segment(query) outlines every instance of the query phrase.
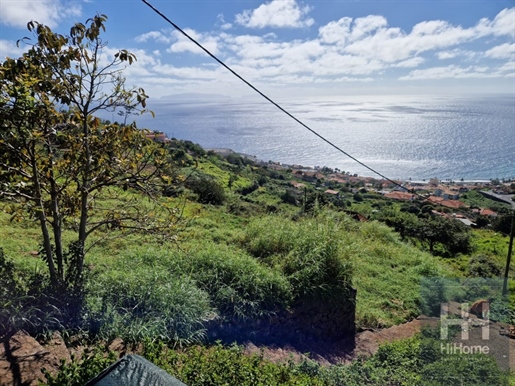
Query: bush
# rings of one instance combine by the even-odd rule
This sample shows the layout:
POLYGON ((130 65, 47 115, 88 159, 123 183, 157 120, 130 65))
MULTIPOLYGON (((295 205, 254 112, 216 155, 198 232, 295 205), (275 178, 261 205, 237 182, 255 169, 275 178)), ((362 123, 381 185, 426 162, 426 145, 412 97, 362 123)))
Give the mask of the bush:
POLYGON ((243 253, 236 253, 216 245, 209 245, 204 249, 196 251, 184 256, 178 261, 179 269, 183 272, 189 272, 200 288, 209 293, 213 304, 223 316, 231 318, 235 317, 242 319, 259 318, 270 314, 280 309, 286 308, 291 298, 289 283, 280 273, 273 269, 262 265, 258 261, 243 253))
MULTIPOLYGON (((218 385, 239 385, 243 386, 260 385, 280 385, 313 386, 325 384, 318 379, 305 373, 300 367, 291 363, 276 364, 266 361, 261 354, 245 355, 242 347, 236 346, 224 347, 219 344, 212 347, 204 347, 194 346, 179 351, 175 351, 160 343, 147 341, 142 345, 143 351, 142 356, 189 386, 218 385)), ((53 376, 44 371, 45 377, 48 385, 76 386, 83 385, 115 361, 115 355, 111 352, 106 355, 107 349, 100 347, 91 353, 87 353, 79 360, 73 358, 71 363, 62 363, 58 374, 53 376)))
POLYGON ((46 380, 46 385, 51 386, 81 386, 95 377, 115 362, 116 358, 115 353, 110 351, 106 356, 104 353, 105 349, 99 347, 90 352, 85 350, 80 359, 77 359, 72 355, 70 363, 66 363, 64 359, 61 362, 58 373, 53 375, 43 368, 42 372, 46 380))
POLYGON ((451 385, 463 384, 472 385, 508 385, 507 375, 500 371, 499 367, 492 356, 482 355, 448 355, 437 361, 426 365, 422 370, 421 375, 424 380, 423 385, 428 386, 451 385))
POLYGON ((501 269, 491 257, 482 254, 472 257, 469 261, 469 265, 468 269, 467 276, 474 277, 490 278, 491 277, 499 277, 502 273, 501 269))
POLYGON ((272 257, 269 264, 274 264, 281 269, 290 282, 295 300, 307 300, 307 298, 328 298, 345 296, 351 285, 352 267, 351 262, 341 254, 341 244, 338 238, 338 232, 334 221, 322 219, 318 222, 305 220, 294 223, 290 220, 277 217, 269 217, 252 222, 248 227, 247 234, 244 241, 249 252, 257 257, 272 257))
POLYGON ((225 158, 230 164, 238 166, 242 166, 244 165, 244 161, 243 159, 239 154, 235 153, 229 153, 225 158))
POLYGON ((506 215, 501 215, 503 216, 499 216, 494 220, 492 222, 492 227, 496 232, 500 232, 506 235, 510 235, 511 231, 512 221, 512 216, 506 215))
POLYGON ((37 271, 31 274, 16 270, 13 262, 6 257, 2 249, 0 247, 0 338, 7 336, 19 330, 25 330, 31 334, 40 334, 48 331, 81 328, 82 318, 84 293, 80 291, 65 291, 51 287, 48 275, 42 274, 37 271))
POLYGON ((203 322, 209 318, 212 312, 209 302, 208 294, 196 287, 195 283, 186 277, 175 277, 157 269, 139 269, 128 271, 115 271, 90 284, 90 295, 87 302, 89 328, 94 333, 98 334, 105 339, 119 337, 127 341, 137 342, 145 338, 169 341, 179 344, 189 344, 201 340, 204 336, 203 322))
POLYGON ((292 284, 294 295, 297 300, 324 298, 341 298, 350 287, 351 277, 351 266, 350 262, 340 257, 339 242, 336 237, 332 235, 331 229, 325 224, 304 224, 304 234, 298 236, 297 245, 286 256, 281 262, 282 269, 292 284))
POLYGON ((258 182, 254 181, 251 185, 245 186, 237 190, 238 193, 245 196, 253 192, 259 188, 259 186, 258 182))
POLYGON ((186 186, 194 192, 198 196, 197 201, 205 204, 222 205, 226 198, 224 189, 222 185, 216 181, 213 177, 204 174, 197 176, 193 177, 186 182, 186 186))
POLYGON ((0 247, 0 338, 5 336, 24 326, 23 320, 25 311, 25 304, 26 297, 15 269, 14 264, 4 253, 3 249, 0 247))
POLYGON ((296 196, 294 191, 290 189, 289 189, 282 193, 280 197, 280 198, 282 202, 288 204, 297 206, 297 201, 296 196))
POLYGON ((149 270, 167 272, 173 277, 186 276, 200 289, 209 295, 210 305, 224 317, 246 319, 262 317, 270 314, 289 305, 291 297, 289 282, 279 271, 261 264, 255 259, 249 256, 244 252, 235 252, 226 247, 207 242, 200 249, 187 252, 176 252, 172 253, 153 250, 137 251, 125 259, 123 265, 130 263, 134 271, 145 271, 149 270))
POLYGON ((257 219, 249 223, 246 228, 246 233, 243 241, 244 245, 250 254, 258 258, 265 258, 277 254, 286 254, 294 248, 298 231, 298 224, 288 220, 277 216, 268 216, 268 217, 257 219))

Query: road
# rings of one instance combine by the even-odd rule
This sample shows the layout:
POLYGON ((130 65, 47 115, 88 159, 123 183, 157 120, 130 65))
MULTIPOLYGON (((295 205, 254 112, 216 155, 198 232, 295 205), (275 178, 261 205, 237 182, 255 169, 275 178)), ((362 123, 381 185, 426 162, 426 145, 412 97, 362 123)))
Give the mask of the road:
POLYGON ((515 203, 512 199, 515 195, 497 194, 491 190, 489 191, 480 191, 481 194, 488 198, 498 201, 507 203, 511 205, 512 209, 514 209, 515 211, 515 203))

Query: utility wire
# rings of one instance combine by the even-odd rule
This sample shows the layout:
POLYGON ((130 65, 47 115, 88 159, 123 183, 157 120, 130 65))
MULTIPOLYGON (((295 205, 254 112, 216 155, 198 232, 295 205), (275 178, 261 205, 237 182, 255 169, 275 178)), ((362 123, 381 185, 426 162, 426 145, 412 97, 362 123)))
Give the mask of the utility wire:
MULTIPOLYGON (((176 24, 148 2, 147 0, 142 0, 144 3, 181 33, 221 65, 269 102, 298 123, 306 129, 331 146, 346 156, 372 172, 378 175, 384 179, 397 186, 405 189, 402 185, 391 179, 362 162, 345 151, 332 142, 321 135, 297 118, 278 104, 229 67, 225 63, 190 36, 176 24)), ((412 194, 419 195, 413 189, 412 194)))

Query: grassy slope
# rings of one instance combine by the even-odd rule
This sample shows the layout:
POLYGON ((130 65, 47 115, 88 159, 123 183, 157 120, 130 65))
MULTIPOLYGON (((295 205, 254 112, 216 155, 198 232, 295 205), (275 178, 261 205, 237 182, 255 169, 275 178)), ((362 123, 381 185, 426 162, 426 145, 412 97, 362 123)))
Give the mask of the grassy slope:
MULTIPOLYGON (((352 284, 358 289, 357 308, 357 324, 362 327, 380 327, 401 323, 417 315, 418 281, 422 274, 448 273, 448 269, 444 268, 435 258, 401 242, 390 229, 379 223, 360 224, 348 219, 351 226, 339 228, 333 236, 342 240, 342 258, 350 258, 354 269, 352 284)), ((225 207, 218 208, 211 206, 201 207, 197 204, 190 203, 186 212, 195 214, 188 218, 183 230, 179 235, 179 245, 182 250, 191 253, 209 249, 219 244, 219 250, 227 250, 234 254, 245 255, 241 243, 247 224, 252 218, 228 214, 225 207)), ((141 238, 133 236, 103 243, 93 249, 87 261, 103 275, 110 275, 117 271, 122 271, 132 264, 125 257, 132 255, 151 254, 163 248, 150 239, 142 243, 141 238)), ((37 250, 38 231, 35 227, 9 223, 7 217, 2 214, 0 218, 0 234, 5 235, 1 244, 9 256, 13 257, 20 266, 33 269, 36 265, 44 269, 43 263, 30 253, 37 250)), ((146 266, 140 269, 160 271, 169 269, 165 263, 154 260, 152 267, 146 266)), ((177 249, 176 244, 164 247, 174 254, 177 249)), ((274 215, 262 215, 263 221, 268 222, 267 218, 274 215)))
MULTIPOLYGON (((231 167, 216 165, 205 160, 198 167, 202 172, 213 175, 225 188, 228 194, 226 204, 222 206, 202 205, 193 201, 193 195, 188 194, 188 201, 176 200, 183 212, 177 244, 160 245, 150 238, 136 235, 103 242, 91 251, 86 260, 97 272, 99 285, 112 285, 119 289, 119 281, 127 280, 122 286, 140 297, 137 302, 147 302, 159 312, 161 306, 170 312, 197 312, 193 320, 210 308, 205 303, 205 292, 195 290, 196 282, 205 278, 208 282, 213 281, 213 267, 198 273, 198 267, 207 266, 213 260, 218 261, 216 269, 225 269, 223 260, 227 259, 227 266, 243 278, 239 284, 253 288, 252 277, 268 278, 276 284, 278 273, 257 258, 257 265, 250 264, 250 256, 246 242, 250 226, 257 221, 270 225, 277 219, 294 228, 303 222, 331 221, 336 218, 339 224, 332 229, 332 237, 338 240, 340 257, 353 263, 353 286, 358 290, 356 323, 360 327, 383 327, 401 323, 418 315, 419 279, 427 275, 451 276, 462 273, 469 257, 442 260, 401 241, 398 236, 385 225, 375 222, 359 223, 342 214, 331 210, 325 211, 317 218, 298 219, 299 207, 282 204, 278 196, 288 188, 288 181, 270 179, 265 185, 244 197, 236 192, 239 188, 250 185, 257 177, 248 166, 233 178, 232 188, 228 188, 231 167), (164 296, 145 296, 148 289, 162 291, 164 296), (179 288, 170 281, 171 276, 185 281, 179 288), (173 300, 175 308, 169 311, 164 303, 169 299, 173 300), (279 211, 275 214, 267 213, 271 206, 279 211), (193 311, 192 302, 196 307, 193 311)), ((9 216, 0 211, 0 245, 19 267, 26 270, 45 269, 44 265, 34 253, 38 248, 39 230, 34 222, 9 222, 9 216)), ((476 235, 477 253, 488 253, 502 264, 507 248, 507 238, 489 231, 478 231, 476 235)), ((217 298, 218 303, 227 305, 228 292, 217 298)), ((353 205, 353 210, 367 207, 366 203, 353 205)), ((122 326, 128 326, 126 318, 116 321, 122 326)), ((261 236, 265 243, 271 239, 263 232, 261 236)), ((343 373, 336 375, 336 367, 334 377, 341 381, 343 373)), ((65 239, 72 240, 73 234, 68 232, 65 239)), ((396 374, 402 372, 401 367, 393 369, 396 374)), ((107 333, 117 334, 120 330, 113 329, 107 333)), ((311 384, 314 378, 306 379, 306 384, 311 384)), ((269 294, 264 293, 263 298, 265 303, 269 294)), ((185 335, 190 326, 184 324, 185 335)), ((143 336, 150 331, 142 329, 143 336)), ((210 293, 212 306, 214 295, 210 293)), ((342 371, 354 371, 353 367, 342 371)), ((359 373, 359 384, 363 375, 359 373)), ((236 358, 229 361, 235 364, 236 358)))
MULTIPOLYGON (((211 156, 203 158, 198 162, 198 171, 214 176, 227 191, 226 204, 222 206, 202 205, 193 201, 194 195, 187 194, 189 200, 175 199, 183 214, 177 236, 178 244, 159 245, 152 238, 136 235, 105 241, 93 248, 86 261, 102 275, 125 269, 128 263, 125 257, 145 253, 146 248, 155 251, 166 249, 173 252, 179 249, 186 253, 210 250, 218 245, 232 255, 247 255, 242 241, 245 237, 247 224, 258 216, 265 224, 277 216, 294 225, 300 208, 280 203, 279 195, 290 187, 288 180, 291 176, 284 174, 281 179, 269 178, 266 184, 244 197, 237 193, 239 188, 253 184, 264 171, 250 166, 233 166, 211 156), (271 206, 277 211, 276 216, 267 212, 271 206), (231 174, 233 182, 231 188, 228 187, 231 174)), ((465 257, 444 260, 436 258, 399 240, 398 236, 384 225, 374 222, 361 224, 347 218, 334 232, 334 236, 340 240, 342 258, 351 260, 353 267, 353 286, 358 289, 357 308, 357 324, 361 327, 383 327, 401 323, 418 315, 419 279, 425 275, 440 275, 449 276, 462 274, 469 258, 465 257)), ((8 215, 0 212, 0 245, 23 269, 44 269, 43 263, 33 254, 37 249, 39 232, 34 222, 10 223, 8 215)), ((492 254, 501 265, 507 248, 507 238, 488 231, 479 231, 476 238, 478 252, 492 254)), ((170 268, 158 262, 146 269, 165 270, 170 268)), ((352 210, 367 208, 367 201, 353 205, 352 210)), ((346 216, 329 211, 325 216, 346 216)), ((72 240, 73 234, 67 231, 66 240, 72 240)))

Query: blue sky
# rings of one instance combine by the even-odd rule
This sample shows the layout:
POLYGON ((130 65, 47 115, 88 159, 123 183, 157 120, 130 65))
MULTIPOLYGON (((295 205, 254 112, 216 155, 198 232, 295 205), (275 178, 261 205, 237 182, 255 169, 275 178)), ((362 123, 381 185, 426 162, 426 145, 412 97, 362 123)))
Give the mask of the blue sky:
MULTIPOLYGON (((515 93, 515 2, 511 0, 396 0, 321 0, 314 1, 282 0, 257 1, 251 0, 150 0, 152 4, 242 75, 272 97, 327 95, 384 94, 515 93)), ((105 39, 109 43, 104 52, 109 56, 123 48, 133 51, 139 60, 124 72, 128 83, 145 89, 150 96, 156 98, 184 93, 210 93, 237 96, 252 94, 249 89, 185 39, 141 1, 88 0, 84 1, 52 0, 0 0, 0 59, 20 55, 23 48, 16 47, 16 40, 28 35, 25 24, 32 19, 43 23, 64 34, 74 22, 85 20, 99 12, 109 17, 105 39)))

